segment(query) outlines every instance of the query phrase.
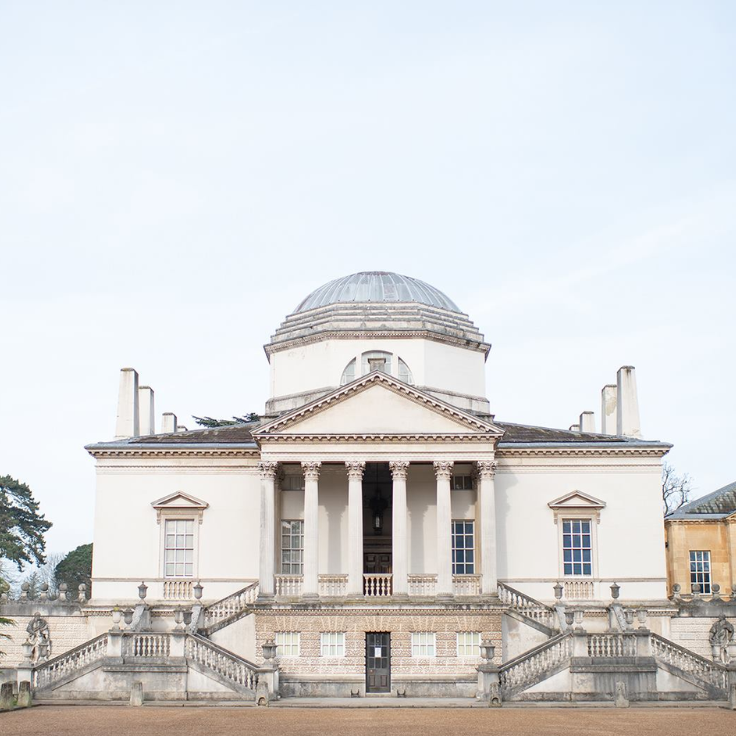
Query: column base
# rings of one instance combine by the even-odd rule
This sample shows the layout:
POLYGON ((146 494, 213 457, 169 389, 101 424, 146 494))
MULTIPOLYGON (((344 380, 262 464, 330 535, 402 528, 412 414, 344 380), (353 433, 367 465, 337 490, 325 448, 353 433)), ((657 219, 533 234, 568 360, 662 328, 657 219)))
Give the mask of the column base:
POLYGON ((442 602, 449 603, 454 602, 455 596, 451 593, 437 593, 435 596, 435 600, 438 602, 442 602))
POLYGON ((255 602, 256 605, 263 604, 272 604, 275 600, 275 594, 269 593, 259 593, 255 602))
POLYGON ((318 603, 320 600, 318 593, 303 593, 300 597, 300 601, 306 603, 318 603))
POLYGON ((408 601, 409 597, 408 592, 397 592, 392 594, 391 598, 392 596, 393 601, 403 602, 404 601, 408 601))

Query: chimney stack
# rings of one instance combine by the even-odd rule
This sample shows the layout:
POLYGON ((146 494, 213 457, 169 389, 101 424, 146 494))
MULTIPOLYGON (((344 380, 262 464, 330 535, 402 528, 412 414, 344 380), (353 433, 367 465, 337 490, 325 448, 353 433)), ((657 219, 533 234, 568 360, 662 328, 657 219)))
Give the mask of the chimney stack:
POLYGON ((140 436, 155 435, 154 390, 148 386, 140 386, 138 390, 139 404, 139 412, 140 436))
POLYGON ((122 368, 120 374, 119 392, 115 439, 126 439, 139 436, 138 373, 132 368, 122 368))
POLYGON ((596 433, 596 428, 595 413, 591 411, 585 411, 581 413, 579 420, 580 432, 592 433, 596 433))
POLYGON ((168 434, 177 432, 178 428, 176 415, 170 412, 162 413, 161 433, 168 434))
POLYGON ((580 425, 578 424, 574 424, 569 427, 569 431, 579 432, 580 430, 580 425))
POLYGON ((630 437, 641 438, 638 398, 634 366, 623 366, 618 370, 617 377, 617 434, 630 437))
POLYGON ((601 394, 601 415, 602 419, 601 434, 614 435, 617 433, 617 386, 610 384, 603 387, 601 394))

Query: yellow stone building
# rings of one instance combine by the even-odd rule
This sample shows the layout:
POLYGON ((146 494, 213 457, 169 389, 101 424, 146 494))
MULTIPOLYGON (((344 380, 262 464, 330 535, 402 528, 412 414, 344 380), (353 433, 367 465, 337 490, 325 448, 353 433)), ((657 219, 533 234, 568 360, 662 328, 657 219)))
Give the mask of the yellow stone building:
POLYGON ((673 586, 678 584, 683 595, 691 595, 698 584, 700 594, 709 595, 718 592, 727 595, 736 589, 736 481, 686 505, 666 517, 665 524, 669 592, 673 593, 673 586))

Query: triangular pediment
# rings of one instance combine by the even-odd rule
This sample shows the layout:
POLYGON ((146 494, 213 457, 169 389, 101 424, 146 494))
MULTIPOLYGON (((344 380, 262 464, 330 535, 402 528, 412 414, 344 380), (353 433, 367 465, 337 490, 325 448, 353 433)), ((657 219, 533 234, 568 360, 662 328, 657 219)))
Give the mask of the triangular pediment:
POLYGON ((605 502, 590 495, 577 490, 566 494, 548 503, 549 507, 556 510, 563 509, 579 509, 584 508, 600 510, 606 506, 605 502))
POLYGON ((504 431, 492 424, 460 410, 383 373, 374 372, 355 381, 328 395, 286 414, 259 427, 253 434, 256 439, 287 435, 326 435, 335 436, 358 435, 483 435, 492 440, 502 435, 504 431))
POLYGON ((169 509, 184 509, 203 510, 207 508, 210 504, 183 492, 175 492, 150 503, 156 510, 169 509))

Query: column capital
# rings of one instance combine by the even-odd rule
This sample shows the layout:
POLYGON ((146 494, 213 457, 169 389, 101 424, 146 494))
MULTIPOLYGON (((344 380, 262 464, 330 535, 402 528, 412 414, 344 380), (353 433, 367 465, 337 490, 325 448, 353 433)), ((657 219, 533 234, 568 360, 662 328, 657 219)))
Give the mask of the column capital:
POLYGON ((321 461, 303 461, 301 464, 305 479, 318 480, 321 465, 321 461))
POLYGON ((454 463, 453 461, 447 461, 444 460, 440 461, 435 461, 433 462, 435 474, 437 479, 450 479, 452 474, 454 463))
POLYGON ((261 478, 275 478, 278 468, 278 463, 271 461, 259 461, 258 464, 258 468, 261 478))
POLYGON ((393 461, 389 461, 389 466, 394 480, 399 479, 406 479, 407 477, 409 465, 409 461, 403 460, 397 460, 393 461))
POLYGON ((480 478, 485 479, 492 479, 495 475, 498 463, 495 461, 477 461, 476 465, 478 474, 480 478))
POLYGON ((361 480, 363 476, 366 464, 366 461, 346 461, 345 463, 347 474, 350 479, 357 480, 361 480))

